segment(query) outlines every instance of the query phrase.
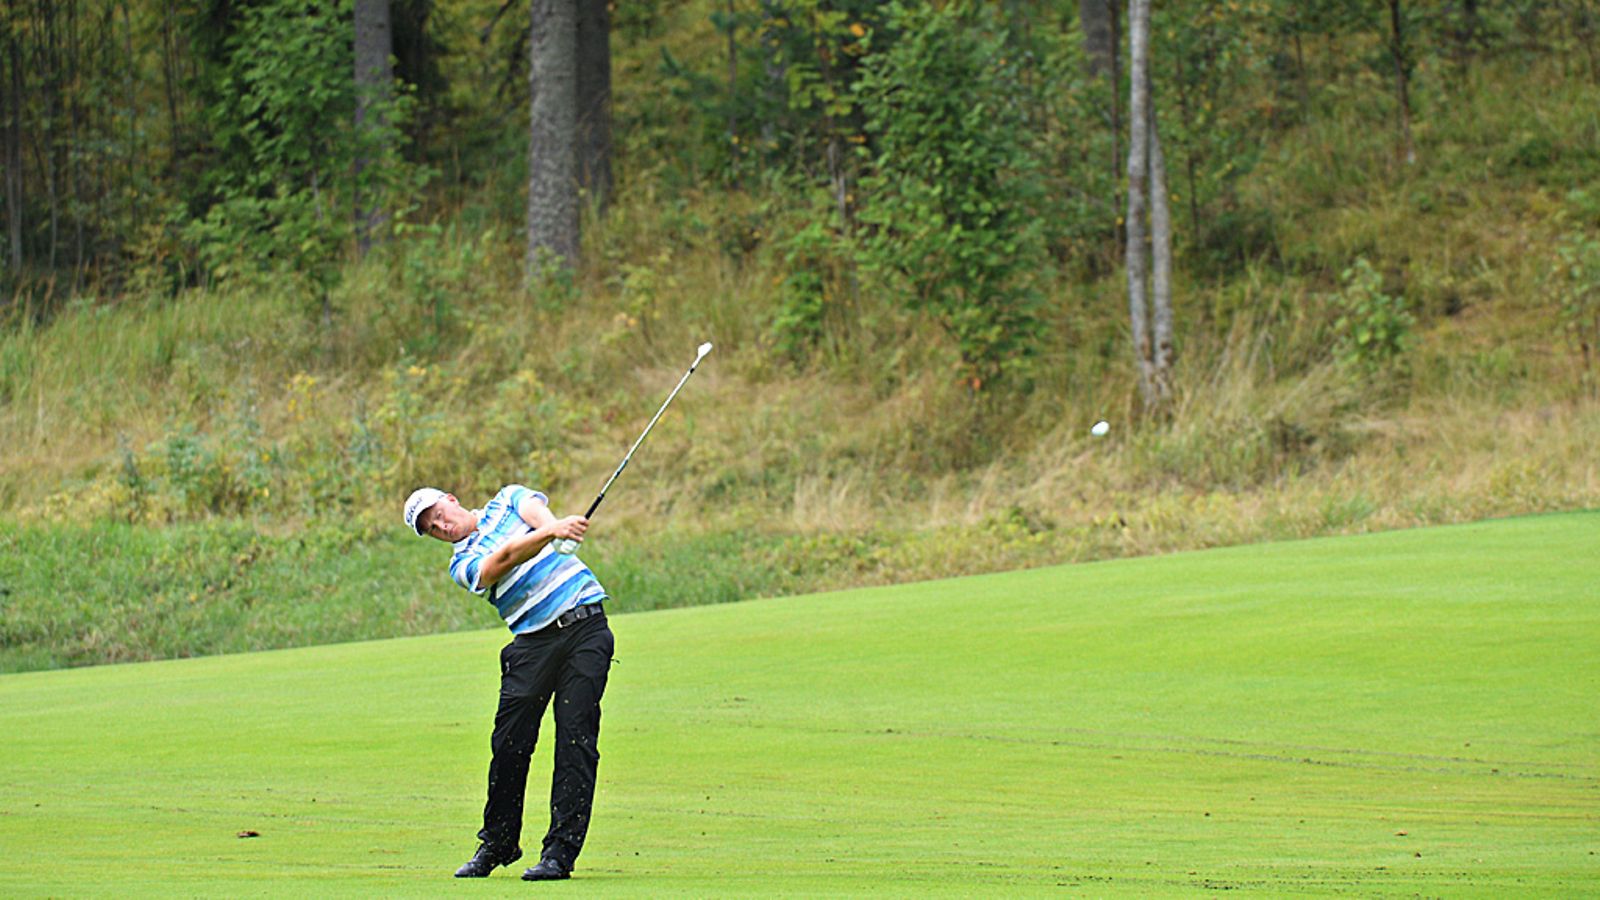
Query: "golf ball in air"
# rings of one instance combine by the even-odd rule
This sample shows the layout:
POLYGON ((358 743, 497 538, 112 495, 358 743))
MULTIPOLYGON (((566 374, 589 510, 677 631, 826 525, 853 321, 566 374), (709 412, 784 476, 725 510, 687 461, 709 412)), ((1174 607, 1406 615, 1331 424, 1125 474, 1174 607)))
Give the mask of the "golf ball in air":
POLYGON ((1108 433, 1110 427, 1108 422, 1102 420, 1095 423, 1091 429, 1091 435, 1098 437, 1103 437, 1108 433))

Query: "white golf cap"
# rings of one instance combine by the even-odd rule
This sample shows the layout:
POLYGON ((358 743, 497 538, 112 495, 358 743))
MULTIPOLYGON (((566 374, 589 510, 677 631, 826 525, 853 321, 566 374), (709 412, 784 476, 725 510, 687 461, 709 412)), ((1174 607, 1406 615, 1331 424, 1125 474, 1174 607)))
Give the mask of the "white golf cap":
POLYGON ((423 534, 418 521, 422 513, 433 506, 441 499, 447 496, 445 492, 435 488, 426 487, 415 490, 405 502, 404 511, 405 524, 419 535, 423 534))

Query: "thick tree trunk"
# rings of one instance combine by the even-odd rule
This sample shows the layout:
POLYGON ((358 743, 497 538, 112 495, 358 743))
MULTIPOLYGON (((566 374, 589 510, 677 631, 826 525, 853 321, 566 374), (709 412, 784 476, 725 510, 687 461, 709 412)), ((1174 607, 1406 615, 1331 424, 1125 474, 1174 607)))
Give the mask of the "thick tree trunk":
POLYGON ((588 192, 602 214, 608 204, 614 183, 612 164, 613 154, 611 84, 610 19, 608 0, 579 0, 577 31, 577 85, 578 177, 580 186, 588 192))
POLYGON ((548 258, 572 268, 577 263, 579 247, 579 217, 576 163, 577 113, 576 69, 576 0, 535 0, 531 3, 530 64, 530 150, 527 219, 527 250, 525 275, 530 287, 537 282, 548 258))
MULTIPOLYGON (((386 138, 387 124, 385 120, 392 97, 393 70, 391 61, 393 49, 390 0, 354 0, 355 60, 354 80, 358 98, 354 119, 356 132, 363 137, 362 144, 369 152, 382 153, 380 142, 386 138)), ((373 161, 366 152, 356 158, 355 177, 358 192, 355 212, 358 250, 364 256, 370 248, 373 234, 382 228, 386 215, 370 185, 368 171, 373 161)))
POLYGON ((1114 31, 1115 13, 1113 7, 1114 0, 1079 0, 1080 25, 1090 73, 1097 77, 1112 77, 1116 52, 1116 43, 1114 31))
MULTIPOLYGON (((1080 28, 1082 32, 1088 72, 1092 78, 1106 80, 1110 87, 1110 106, 1109 111, 1111 139, 1112 196, 1108 199, 1113 209, 1120 205, 1119 179, 1115 176, 1122 164, 1120 141, 1121 123, 1120 119, 1118 5, 1114 0, 1079 0, 1080 28)), ((1120 240, 1122 228, 1115 230, 1120 240)))

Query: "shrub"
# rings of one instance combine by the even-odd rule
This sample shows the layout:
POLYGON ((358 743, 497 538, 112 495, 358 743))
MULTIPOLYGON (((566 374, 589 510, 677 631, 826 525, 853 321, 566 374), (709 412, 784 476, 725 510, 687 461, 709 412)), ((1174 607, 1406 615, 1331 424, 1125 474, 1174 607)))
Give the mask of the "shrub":
POLYGON ((1560 311, 1561 323, 1579 357, 1581 368, 1580 378, 1587 389, 1596 390, 1596 359, 1600 354, 1600 240, 1582 231, 1573 231, 1562 240, 1557 249, 1557 259, 1552 273, 1556 282, 1556 292, 1561 305, 1560 311))
POLYGON ((1333 298, 1339 314, 1335 322, 1336 352, 1340 361, 1370 376, 1386 369, 1404 368, 1406 352, 1413 343, 1412 328, 1415 322, 1404 296, 1391 296, 1383 292, 1382 277, 1365 258, 1359 258, 1341 274, 1343 289, 1333 298))
POLYGON ((1022 373, 1036 347, 1039 330, 1034 274, 1044 267, 1044 245, 1039 216, 1035 215, 1035 162, 1022 138, 1027 125, 1021 99, 1026 93, 1022 68, 991 15, 976 14, 969 3, 954 3, 942 9, 896 5, 890 7, 891 23, 902 35, 889 49, 870 57, 858 89, 875 153, 870 174, 863 180, 862 222, 869 226, 861 246, 864 267, 887 275, 911 309, 931 313, 955 341, 964 375, 975 389, 988 380, 1022 373))

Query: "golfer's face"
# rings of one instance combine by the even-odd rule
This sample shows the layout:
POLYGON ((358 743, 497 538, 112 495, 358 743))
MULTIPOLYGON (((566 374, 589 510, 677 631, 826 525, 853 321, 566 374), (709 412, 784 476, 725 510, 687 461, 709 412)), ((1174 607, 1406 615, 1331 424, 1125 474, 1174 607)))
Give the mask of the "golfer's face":
POLYGON ((464 510, 453 495, 446 495, 422 514, 423 533, 440 540, 453 543, 463 537, 462 528, 470 524, 471 514, 464 510))

